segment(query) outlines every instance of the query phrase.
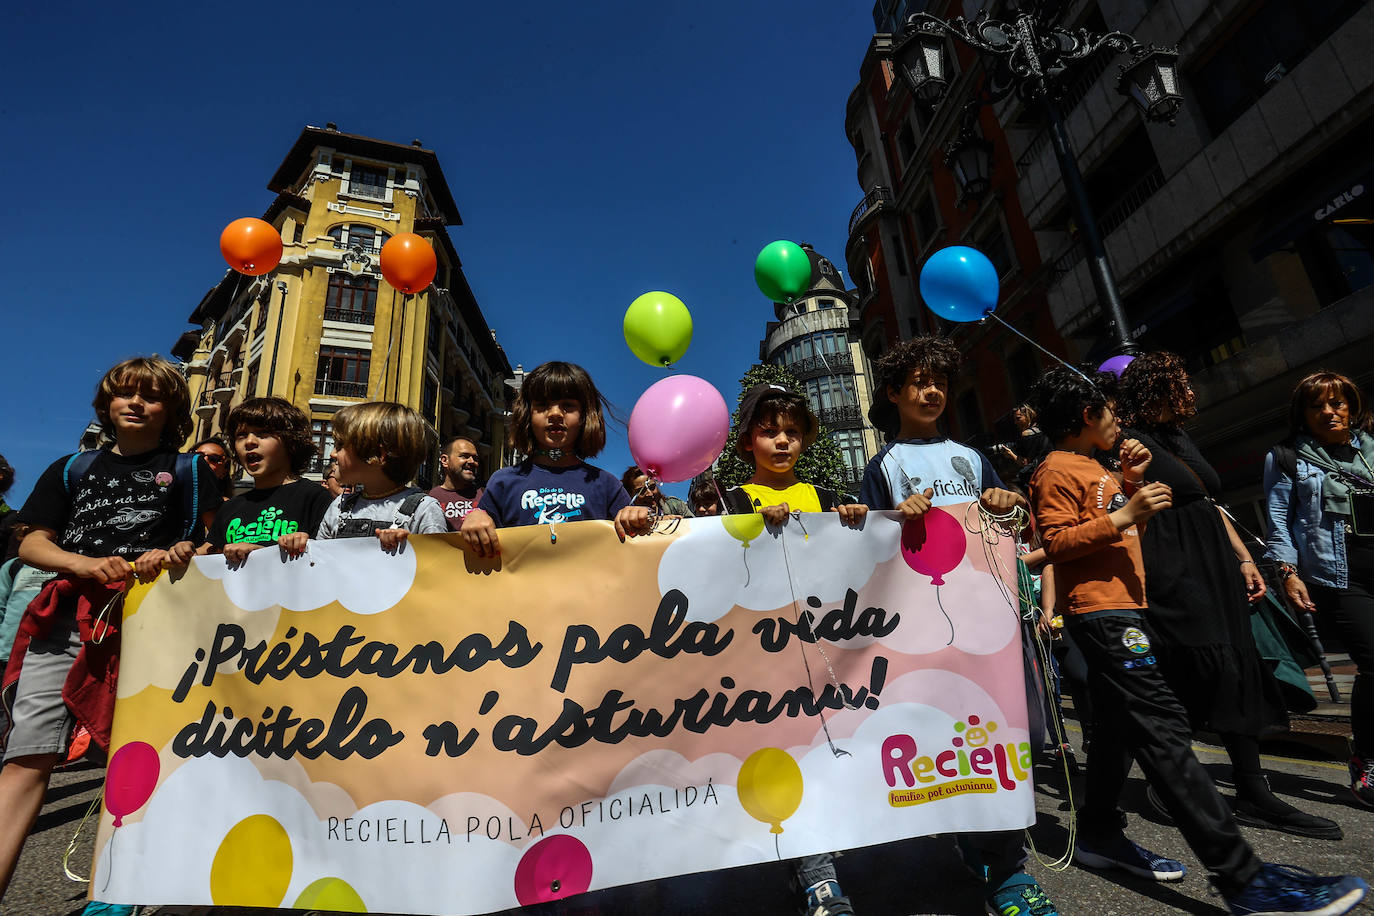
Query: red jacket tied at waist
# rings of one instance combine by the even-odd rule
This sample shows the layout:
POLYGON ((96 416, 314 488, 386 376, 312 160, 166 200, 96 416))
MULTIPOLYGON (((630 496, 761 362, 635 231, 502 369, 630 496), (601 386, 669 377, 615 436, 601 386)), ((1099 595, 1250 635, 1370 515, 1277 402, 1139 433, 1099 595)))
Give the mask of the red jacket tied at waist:
POLYGON ((18 630, 3 680, 4 690, 9 693, 18 682, 29 643, 34 639, 46 637, 58 622, 63 610, 74 610, 82 646, 64 683, 62 694, 65 703, 80 725, 84 725, 99 746, 108 753, 117 682, 124 581, 102 584, 93 579, 60 576, 46 584, 26 609, 18 630))

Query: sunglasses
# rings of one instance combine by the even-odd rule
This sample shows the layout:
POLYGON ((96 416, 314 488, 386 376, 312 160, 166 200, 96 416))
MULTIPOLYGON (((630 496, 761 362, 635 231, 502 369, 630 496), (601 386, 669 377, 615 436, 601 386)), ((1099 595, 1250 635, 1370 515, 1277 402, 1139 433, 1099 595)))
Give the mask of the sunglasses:
POLYGON ((227 457, 223 455, 211 453, 197 452, 197 454, 204 458, 207 462, 214 466, 218 466, 227 462, 227 457))

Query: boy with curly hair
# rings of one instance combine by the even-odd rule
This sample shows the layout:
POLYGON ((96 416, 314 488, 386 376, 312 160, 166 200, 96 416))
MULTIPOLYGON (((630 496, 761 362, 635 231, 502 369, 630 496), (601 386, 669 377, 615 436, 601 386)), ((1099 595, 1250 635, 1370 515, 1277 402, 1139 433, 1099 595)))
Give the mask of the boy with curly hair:
MULTIPOLYGON (((859 500, 873 510, 898 510, 906 520, 916 518, 937 506, 978 501, 989 511, 1000 514, 1027 503, 1023 496, 1007 489, 986 457, 977 450, 942 435, 938 425, 963 359, 957 347, 948 337, 924 336, 904 341, 878 361, 875 371, 878 390, 897 411, 897 436, 876 455, 865 468, 859 500)), ((967 862, 985 880, 987 904, 999 915, 1057 916, 1057 909, 1035 879, 1024 870, 1028 857, 1020 830, 959 834, 958 842, 967 862)))

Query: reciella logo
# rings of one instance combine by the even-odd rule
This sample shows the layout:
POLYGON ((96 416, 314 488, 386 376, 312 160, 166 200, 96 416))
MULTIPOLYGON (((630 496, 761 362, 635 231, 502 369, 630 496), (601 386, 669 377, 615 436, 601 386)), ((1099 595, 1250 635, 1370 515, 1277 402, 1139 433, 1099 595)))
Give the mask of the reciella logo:
POLYGON ((965 794, 990 794, 1002 790, 1014 790, 1018 783, 1028 780, 1032 766, 1030 743, 997 743, 993 736, 999 726, 993 721, 983 722, 978 715, 969 715, 966 720, 956 722, 953 727, 954 735, 937 750, 929 748, 924 752, 911 735, 895 734, 885 739, 881 751, 884 776, 890 788, 889 802, 894 808, 917 805, 965 794))

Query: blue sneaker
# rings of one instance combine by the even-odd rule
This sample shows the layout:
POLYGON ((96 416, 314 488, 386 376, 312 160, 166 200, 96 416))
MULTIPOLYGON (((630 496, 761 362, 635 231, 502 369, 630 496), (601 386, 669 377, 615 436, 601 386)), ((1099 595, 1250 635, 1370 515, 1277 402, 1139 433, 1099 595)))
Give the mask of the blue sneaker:
POLYGON ((999 916, 1059 916, 1058 909, 1030 874, 1022 872, 1012 876, 996 891, 989 896, 987 902, 991 911, 999 916))
POLYGON ((1162 882, 1181 880, 1186 873, 1186 868, 1181 862, 1161 856, 1142 847, 1130 840, 1121 833, 1111 840, 1101 844, 1091 843, 1080 839, 1075 843, 1074 860, 1085 867, 1099 869, 1117 868, 1139 877, 1162 882))
POLYGON ((806 890, 806 916, 853 916, 854 910, 848 898, 842 895, 838 882, 833 880, 826 880, 811 886, 806 890))
POLYGON ((82 916, 132 916, 137 908, 131 905, 111 904, 93 900, 88 902, 82 912, 82 916))
POLYGON ((1347 912, 1359 904, 1369 891, 1368 883, 1355 876, 1319 876, 1298 867, 1265 863, 1247 886, 1233 896, 1223 896, 1231 913, 1237 916, 1281 916, 1285 914, 1313 914, 1317 916, 1336 916, 1347 912))

